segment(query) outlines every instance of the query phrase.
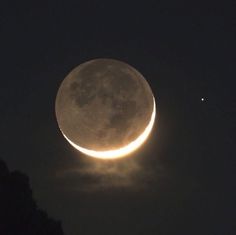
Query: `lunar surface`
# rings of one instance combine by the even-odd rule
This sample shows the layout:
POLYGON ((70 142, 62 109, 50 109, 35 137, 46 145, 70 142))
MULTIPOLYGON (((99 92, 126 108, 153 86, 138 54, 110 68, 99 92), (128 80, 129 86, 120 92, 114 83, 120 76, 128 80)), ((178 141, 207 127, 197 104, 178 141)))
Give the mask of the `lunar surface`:
POLYGON ((61 84, 56 97, 56 116, 60 130, 64 136, 73 147, 90 156, 101 158, 118 158, 126 155, 138 148, 147 138, 150 133, 153 126, 156 112, 155 107, 155 101, 151 89, 145 79, 136 69, 125 63, 117 60, 109 59, 96 59, 83 63, 71 71, 61 84))

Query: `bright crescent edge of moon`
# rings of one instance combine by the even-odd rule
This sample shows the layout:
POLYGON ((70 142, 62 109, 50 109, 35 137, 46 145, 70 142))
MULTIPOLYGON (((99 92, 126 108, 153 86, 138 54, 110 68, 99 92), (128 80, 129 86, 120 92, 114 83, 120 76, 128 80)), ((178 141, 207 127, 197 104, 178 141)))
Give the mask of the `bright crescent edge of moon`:
POLYGON ((141 146, 146 140, 151 132, 152 128, 153 128, 156 114, 155 100, 153 96, 153 109, 151 117, 149 123, 141 135, 127 145, 118 149, 103 151, 97 151, 89 149, 84 148, 74 143, 64 134, 62 130, 61 131, 63 135, 70 144, 76 149, 88 156, 101 159, 115 159, 119 158, 124 157, 133 152, 141 146))

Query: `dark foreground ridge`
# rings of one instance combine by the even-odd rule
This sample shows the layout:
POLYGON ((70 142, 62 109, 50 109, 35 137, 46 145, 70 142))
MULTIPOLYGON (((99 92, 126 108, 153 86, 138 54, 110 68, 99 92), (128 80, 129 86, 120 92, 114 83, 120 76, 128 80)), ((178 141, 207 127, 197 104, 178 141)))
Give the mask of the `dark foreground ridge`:
POLYGON ((27 176, 20 172, 16 171, 10 172, 8 168, 4 162, 0 158, 0 234, 3 235, 64 235, 62 227, 60 222, 48 217, 46 212, 38 208, 36 203, 32 197, 32 191, 29 184, 29 180, 27 176))

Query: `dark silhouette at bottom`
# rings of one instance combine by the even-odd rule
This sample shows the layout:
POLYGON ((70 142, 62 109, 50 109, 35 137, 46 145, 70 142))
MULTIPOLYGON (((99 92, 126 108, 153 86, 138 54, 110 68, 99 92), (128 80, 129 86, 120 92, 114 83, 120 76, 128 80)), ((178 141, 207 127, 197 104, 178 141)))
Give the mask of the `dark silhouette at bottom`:
POLYGON ((64 235, 62 227, 60 222, 48 217, 47 213, 37 207, 36 203, 32 197, 32 191, 29 184, 29 180, 27 176, 20 172, 16 171, 10 172, 8 168, 4 162, 0 159, 0 235, 64 235))

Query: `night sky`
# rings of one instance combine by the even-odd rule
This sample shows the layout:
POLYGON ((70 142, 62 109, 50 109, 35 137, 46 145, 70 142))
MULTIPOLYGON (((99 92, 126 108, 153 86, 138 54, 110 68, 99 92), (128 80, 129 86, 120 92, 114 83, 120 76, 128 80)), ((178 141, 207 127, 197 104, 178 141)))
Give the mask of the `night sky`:
POLYGON ((236 79, 236 5, 231 1, 212 2, 186 1, 143 1, 130 3, 118 1, 81 1, 58 3, 37 1, 26 3, 19 1, 9 1, 1 4, 1 37, 0 41, 1 73, 0 98, 1 116, 0 122, 1 138, 0 157, 5 161, 11 170, 19 170, 29 175, 33 194, 39 206, 55 218, 61 220, 66 235, 115 234, 153 235, 186 234, 231 235, 235 234, 236 206, 235 172, 236 168, 235 151, 236 127, 236 96, 235 91, 236 79), (136 153, 129 157, 114 161, 101 161, 84 156, 70 146, 60 133, 55 116, 55 100, 57 91, 63 79, 77 65, 94 58, 112 58, 126 62, 142 73, 153 90, 157 106, 157 115, 155 126, 149 139, 136 153))

